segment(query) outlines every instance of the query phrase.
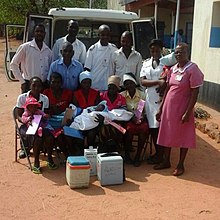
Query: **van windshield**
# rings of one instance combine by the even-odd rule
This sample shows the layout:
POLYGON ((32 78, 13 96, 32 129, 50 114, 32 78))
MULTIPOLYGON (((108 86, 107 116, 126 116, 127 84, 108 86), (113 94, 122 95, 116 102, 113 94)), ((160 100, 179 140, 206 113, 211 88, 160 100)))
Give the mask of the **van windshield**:
MULTIPOLYGON (((79 32, 77 36, 78 39, 82 41, 85 45, 87 49, 93 44, 97 42, 99 39, 98 34, 98 30, 99 26, 103 24, 103 22, 96 21, 82 20, 78 20, 79 24, 79 32)), ((130 29, 129 24, 127 23, 121 23, 105 22, 105 24, 109 26, 111 30, 111 38, 110 42, 114 44, 119 48, 120 46, 120 40, 121 34, 125 31, 130 29)), ((53 44, 54 44, 56 40, 63 36, 67 35, 67 25, 69 20, 56 20, 54 25, 53 40, 53 44)))

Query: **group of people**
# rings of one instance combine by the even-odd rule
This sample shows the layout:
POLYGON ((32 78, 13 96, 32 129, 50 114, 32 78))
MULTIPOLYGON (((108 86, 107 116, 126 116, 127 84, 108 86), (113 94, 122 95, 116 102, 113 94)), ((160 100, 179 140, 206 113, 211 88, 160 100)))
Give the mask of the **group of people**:
MULTIPOLYGON (((42 115, 41 121, 37 131, 30 144, 33 148, 34 158, 33 173, 41 173, 39 158, 41 146, 47 148, 49 169, 56 169, 57 165, 53 162, 52 151, 55 144, 59 146, 66 156, 73 155, 74 139, 62 133, 62 128, 53 126, 50 122, 50 117, 62 118, 67 107, 71 104, 82 111, 88 108, 98 112, 105 111, 111 111, 115 109, 122 109, 133 114, 129 119, 114 122, 114 124, 107 122, 101 113, 96 115, 94 119, 97 123, 95 127, 82 132, 85 140, 81 141, 82 146, 81 150, 89 146, 95 146, 97 135, 102 145, 111 138, 118 145, 124 144, 124 158, 126 163, 133 163, 135 167, 141 164, 140 155, 150 133, 155 147, 155 154, 148 158, 148 164, 155 164, 154 169, 158 170, 171 167, 170 160, 171 147, 180 147, 180 160, 172 175, 178 176, 184 174, 184 162, 188 148, 195 148, 195 131, 193 113, 193 108, 197 99, 199 88, 203 83, 203 75, 196 64, 189 61, 189 49, 186 43, 178 43, 173 56, 175 61, 171 65, 161 60, 163 45, 162 41, 154 38, 149 45, 151 57, 143 62, 141 54, 133 49, 131 32, 127 31, 123 32, 120 39, 121 45, 119 49, 114 45, 110 43, 110 27, 104 24, 99 27, 99 41, 93 45, 86 51, 86 47, 77 37, 79 26, 77 20, 69 20, 67 29, 69 33, 55 42, 52 50, 44 43, 45 29, 42 24, 37 24, 34 29, 34 37, 32 41, 22 44, 18 49, 11 62, 11 68, 16 78, 20 81, 22 94, 18 96, 17 105, 20 115, 20 121, 24 124, 21 128, 21 132, 24 136, 33 119, 33 115, 42 115), (138 145, 134 160, 130 155, 132 148, 132 140, 134 135, 138 135, 138 145)), ((72 119, 66 124, 71 127, 72 119)))

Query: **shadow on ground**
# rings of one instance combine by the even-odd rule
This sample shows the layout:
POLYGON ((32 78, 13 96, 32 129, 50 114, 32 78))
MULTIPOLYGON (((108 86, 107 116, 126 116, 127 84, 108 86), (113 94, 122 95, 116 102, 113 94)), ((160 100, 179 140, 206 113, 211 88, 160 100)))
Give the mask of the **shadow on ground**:
MULTIPOLYGON (((184 179, 184 180, 196 182, 207 185, 215 187, 220 188, 220 151, 205 141, 201 137, 197 136, 197 149, 189 150, 186 160, 185 165, 185 173, 181 176, 176 178, 184 179)), ((127 180, 124 184, 120 185, 110 186, 104 186, 107 188, 116 191, 120 192, 133 191, 139 191, 139 187, 138 183, 142 184, 145 183, 147 184, 148 179, 152 175, 156 173, 160 175, 167 176, 172 176, 172 172, 176 165, 178 160, 179 154, 179 149, 173 149, 171 153, 171 160, 172 168, 164 170, 156 171, 153 169, 153 165, 148 165, 145 160, 140 167, 135 167, 131 165, 125 165, 126 179, 127 180), (136 183, 132 182, 135 181, 136 183)), ((42 157, 43 162, 44 166, 42 168, 42 177, 49 179, 55 183, 55 185, 60 186, 66 185, 65 166, 60 166, 58 170, 50 170, 45 166, 45 162, 46 158, 42 157)), ((80 192, 87 195, 101 195, 105 193, 98 181, 96 177, 92 176, 90 182, 90 187, 85 191, 80 192)), ((24 159, 18 161, 22 165, 27 165, 27 161, 24 159)), ((30 159, 33 161, 33 158, 30 159)), ((58 160, 55 161, 58 163, 58 160)))

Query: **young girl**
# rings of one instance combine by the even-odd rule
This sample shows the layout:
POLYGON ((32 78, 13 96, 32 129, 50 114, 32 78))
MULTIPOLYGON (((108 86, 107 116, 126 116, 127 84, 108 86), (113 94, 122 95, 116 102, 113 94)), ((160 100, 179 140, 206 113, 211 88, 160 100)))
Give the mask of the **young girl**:
POLYGON ((41 106, 41 104, 33 97, 28 97, 26 100, 24 108, 26 109, 22 115, 22 123, 26 124, 28 128, 31 125, 34 118, 34 115, 42 115, 42 116, 39 127, 38 127, 37 131, 37 135, 41 137, 42 136, 42 132, 43 128, 48 128, 52 134, 54 130, 48 123, 48 121, 49 115, 44 113, 43 111, 39 109, 41 106))

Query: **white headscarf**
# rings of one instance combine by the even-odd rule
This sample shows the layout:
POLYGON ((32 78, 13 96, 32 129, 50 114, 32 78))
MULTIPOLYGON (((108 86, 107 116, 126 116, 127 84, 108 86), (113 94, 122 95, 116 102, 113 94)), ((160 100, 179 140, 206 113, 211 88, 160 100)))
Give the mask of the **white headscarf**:
POLYGON ((135 84, 136 85, 137 85, 137 81, 131 76, 127 74, 124 74, 123 77, 123 84, 126 80, 130 80, 134 82, 135 84))
POLYGON ((92 81, 92 77, 90 72, 86 70, 86 71, 81 72, 79 76, 79 79, 80 83, 85 79, 91 79, 92 81))

